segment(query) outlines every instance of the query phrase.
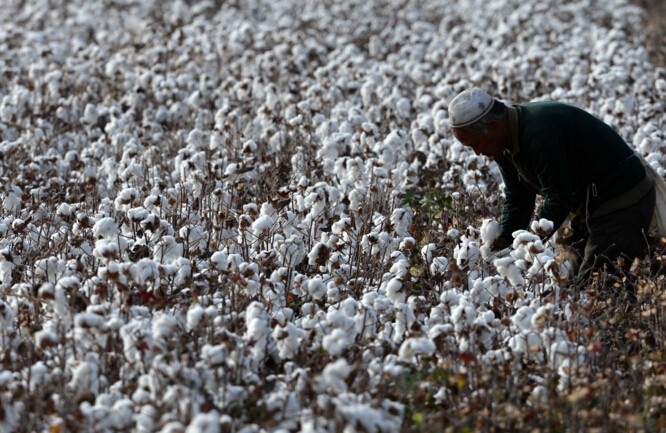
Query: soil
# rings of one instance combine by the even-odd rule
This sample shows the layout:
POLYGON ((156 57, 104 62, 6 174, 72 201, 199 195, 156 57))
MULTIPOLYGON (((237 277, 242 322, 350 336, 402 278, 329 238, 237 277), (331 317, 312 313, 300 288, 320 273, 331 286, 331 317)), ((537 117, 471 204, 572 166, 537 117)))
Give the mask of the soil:
POLYGON ((633 0, 636 4, 643 7, 647 11, 646 18, 646 46, 653 64, 658 67, 666 67, 666 0, 633 0))

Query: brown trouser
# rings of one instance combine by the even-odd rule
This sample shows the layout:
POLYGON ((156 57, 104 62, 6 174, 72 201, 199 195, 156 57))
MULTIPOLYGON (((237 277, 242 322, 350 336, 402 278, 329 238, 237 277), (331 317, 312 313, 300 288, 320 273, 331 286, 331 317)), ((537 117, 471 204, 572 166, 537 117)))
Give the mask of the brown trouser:
POLYGON ((599 217, 589 217, 586 222, 581 217, 578 224, 572 224, 575 237, 580 240, 571 245, 575 256, 573 260, 574 271, 577 271, 578 279, 581 283, 588 278, 593 270, 599 269, 606 264, 610 264, 620 256, 624 258, 627 265, 631 265, 634 258, 638 257, 642 258, 646 254, 648 245, 647 234, 653 215, 656 199, 655 187, 654 186, 637 202, 630 206, 599 217))

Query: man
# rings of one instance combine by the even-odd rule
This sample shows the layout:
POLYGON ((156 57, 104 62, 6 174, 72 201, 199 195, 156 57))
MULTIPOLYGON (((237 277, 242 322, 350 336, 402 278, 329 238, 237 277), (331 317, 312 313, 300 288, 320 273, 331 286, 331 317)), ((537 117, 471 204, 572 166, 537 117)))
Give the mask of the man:
POLYGON ((536 219, 546 218, 554 223, 553 234, 571 212, 575 239, 572 248, 577 256, 572 260, 580 278, 586 278, 592 270, 623 256, 630 261, 635 257, 643 257, 647 249, 646 234, 651 221, 655 205, 655 188, 639 157, 611 127, 582 109, 556 102, 539 102, 508 106, 490 96, 478 87, 461 92, 449 105, 449 117, 454 136, 464 145, 472 148, 476 153, 494 158, 498 164, 504 181, 506 199, 504 204, 501 224, 502 234, 493 247, 503 249, 512 242, 511 234, 516 230, 528 228, 534 211, 536 193, 545 198, 536 219))

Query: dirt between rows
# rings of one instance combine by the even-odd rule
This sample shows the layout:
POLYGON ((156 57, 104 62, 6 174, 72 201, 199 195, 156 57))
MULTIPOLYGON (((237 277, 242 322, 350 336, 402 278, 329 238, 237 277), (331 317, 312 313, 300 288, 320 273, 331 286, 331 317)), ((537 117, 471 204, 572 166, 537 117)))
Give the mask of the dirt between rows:
POLYGON ((634 0, 634 3, 646 9, 646 46, 653 64, 658 67, 666 68, 666 0, 634 0))

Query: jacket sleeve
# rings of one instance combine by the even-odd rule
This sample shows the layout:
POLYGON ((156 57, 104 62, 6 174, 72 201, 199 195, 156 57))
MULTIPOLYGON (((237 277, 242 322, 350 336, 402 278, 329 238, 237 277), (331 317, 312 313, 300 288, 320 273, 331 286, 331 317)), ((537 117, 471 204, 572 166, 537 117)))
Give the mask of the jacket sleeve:
POLYGON ((510 239, 513 232, 522 229, 527 229, 534 211, 536 193, 530 189, 520 181, 516 170, 508 160, 503 156, 497 159, 504 183, 505 202, 503 207, 501 227, 502 229, 502 236, 510 239))
POLYGON ((544 218, 553 222, 555 231, 561 226, 572 208, 572 195, 571 174, 568 167, 566 146, 557 131, 549 130, 536 135, 530 141, 528 158, 535 172, 544 197, 543 205, 536 219, 544 218))

